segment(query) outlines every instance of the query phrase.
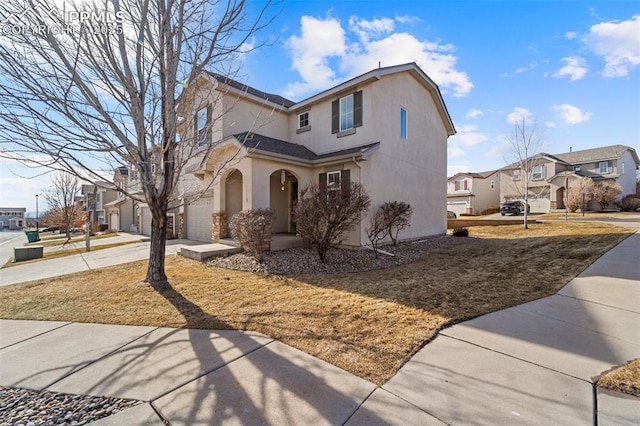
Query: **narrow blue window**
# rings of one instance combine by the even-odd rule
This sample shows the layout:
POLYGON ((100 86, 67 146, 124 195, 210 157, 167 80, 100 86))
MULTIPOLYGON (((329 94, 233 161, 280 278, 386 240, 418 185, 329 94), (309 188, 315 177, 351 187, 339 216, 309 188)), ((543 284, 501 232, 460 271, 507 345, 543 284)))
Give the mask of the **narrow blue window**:
POLYGON ((400 134, 401 138, 406 139, 407 139, 407 111, 403 108, 401 108, 400 113, 400 134))

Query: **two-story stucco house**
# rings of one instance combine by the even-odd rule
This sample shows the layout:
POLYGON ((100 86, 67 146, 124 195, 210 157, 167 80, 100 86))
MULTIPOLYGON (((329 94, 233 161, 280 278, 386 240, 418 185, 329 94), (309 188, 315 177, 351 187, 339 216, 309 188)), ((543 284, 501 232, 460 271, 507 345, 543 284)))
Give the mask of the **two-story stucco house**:
MULTIPOLYGON (((622 196, 636 193, 636 172, 640 167, 640 161, 634 148, 622 145, 614 145, 603 147, 557 154, 540 153, 530 159, 534 165, 530 179, 529 201, 531 212, 547 212, 557 209, 564 209, 566 196, 566 189, 572 180, 582 177, 588 177, 596 182, 606 180, 614 181, 620 184, 622 188, 622 196)), ((517 164, 513 164, 500 170, 500 181, 501 201, 524 200, 522 171, 517 164)), ((599 205, 592 201, 587 208, 591 210, 599 210, 599 205)))
POLYGON ((100 182, 97 182, 93 184, 85 184, 81 185, 81 189, 82 199, 81 203, 87 215, 88 220, 92 223, 97 224, 99 228, 108 228, 107 213, 107 206, 117 198, 117 194, 115 190, 100 182))
MULTIPOLYGON (((179 211, 180 237, 208 242, 229 236, 228 221, 232 215, 242 210, 269 208, 275 211, 277 218, 272 229, 273 233, 296 233, 296 223, 292 214, 300 189, 311 182, 339 188, 342 181, 349 180, 361 183, 371 198, 373 210, 386 201, 394 200, 408 202, 413 208, 411 227, 400 236, 405 239, 445 233, 446 229, 446 168, 447 138, 456 131, 437 86, 414 62, 373 70, 299 102, 293 102, 280 96, 262 92, 218 75, 204 73, 193 87, 188 110, 194 124, 182 128, 181 140, 200 138, 200 144, 218 143, 208 158, 197 158, 189 165, 181 179, 180 195, 189 202, 179 211)), ((360 247, 367 242, 365 229, 368 223, 366 218, 343 244, 360 247)))
POLYGON ((117 231, 137 232, 137 227, 134 226, 134 212, 135 208, 133 200, 125 195, 123 191, 127 191, 129 186, 129 169, 125 166, 121 166, 116 168, 114 172, 113 183, 120 190, 116 190, 116 198, 104 204, 106 212, 109 229, 117 231))
POLYGON ((500 202, 500 172, 498 170, 476 173, 458 173, 447 179, 447 210, 453 212, 457 215, 464 214, 479 214, 488 208, 498 206, 500 202))

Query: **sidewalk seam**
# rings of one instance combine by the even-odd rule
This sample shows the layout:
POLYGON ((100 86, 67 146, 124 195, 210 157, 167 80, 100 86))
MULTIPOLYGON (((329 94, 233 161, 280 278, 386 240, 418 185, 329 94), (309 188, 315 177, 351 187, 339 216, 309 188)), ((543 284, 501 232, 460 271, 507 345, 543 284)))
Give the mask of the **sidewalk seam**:
POLYGON ((37 337, 42 336, 48 333, 53 331, 58 330, 73 323, 74 322, 67 322, 55 328, 43 332, 36 335, 31 336, 27 338, 11 344, 0 348, 0 350, 2 350, 27 341, 37 337))

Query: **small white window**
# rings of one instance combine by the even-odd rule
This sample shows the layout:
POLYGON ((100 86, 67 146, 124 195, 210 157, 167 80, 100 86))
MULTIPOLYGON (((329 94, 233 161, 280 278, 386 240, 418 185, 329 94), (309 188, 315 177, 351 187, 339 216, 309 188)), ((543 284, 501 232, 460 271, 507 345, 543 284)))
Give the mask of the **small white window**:
POLYGON ((341 177, 341 172, 339 171, 334 171, 332 172, 328 172, 327 175, 327 186, 328 190, 333 191, 338 190, 340 189, 341 177))
POLYGON ((208 131, 207 133, 208 117, 208 108, 206 107, 199 110, 196 115, 196 123, 198 142, 200 146, 207 144, 207 137, 208 131))
POLYGON ((513 180, 520 180, 520 170, 514 170, 513 173, 513 180))
POLYGON ((491 190, 494 190, 495 188, 495 180, 491 180, 490 182, 490 186, 491 190))
POLYGON ((302 128, 307 127, 310 125, 309 118, 309 112, 305 112, 298 115, 298 128, 302 128))
POLYGON ((602 161, 604 162, 599 162, 599 172, 602 173, 612 173, 613 167, 613 162, 611 161, 602 161))

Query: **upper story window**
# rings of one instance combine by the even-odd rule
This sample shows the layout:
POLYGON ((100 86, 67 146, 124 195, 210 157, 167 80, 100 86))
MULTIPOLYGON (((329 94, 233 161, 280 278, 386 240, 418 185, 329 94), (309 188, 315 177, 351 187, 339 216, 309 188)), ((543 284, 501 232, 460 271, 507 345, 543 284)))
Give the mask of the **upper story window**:
POLYGON ((201 146, 205 145, 210 142, 211 129, 210 128, 210 119, 211 113, 210 107, 207 106, 197 111, 195 119, 195 134, 197 135, 198 145, 201 146))
POLYGON ((343 132, 347 132, 351 131, 350 134, 358 127, 362 126, 362 90, 354 93, 350 94, 332 102, 332 134, 338 133, 338 137, 343 132))
POLYGON ((402 108, 400 110, 400 137, 403 139, 407 139, 407 113, 406 109, 402 108))
POLYGON ((598 169, 600 173, 612 173, 613 169, 613 161, 601 161, 603 162, 599 162, 599 164, 598 169))
POLYGON ((519 171, 518 169, 513 171, 513 180, 520 180, 520 169, 519 171))
POLYGON ((535 180, 541 180, 545 178, 546 176, 546 167, 543 165, 538 165, 533 167, 532 172, 532 179, 535 180))
POLYGON ((466 179, 459 179, 454 182, 454 187, 455 191, 463 190, 467 190, 468 188, 468 184, 466 179))
POLYGON ((298 129, 306 127, 310 125, 309 118, 309 112, 305 112, 298 115, 298 129))

